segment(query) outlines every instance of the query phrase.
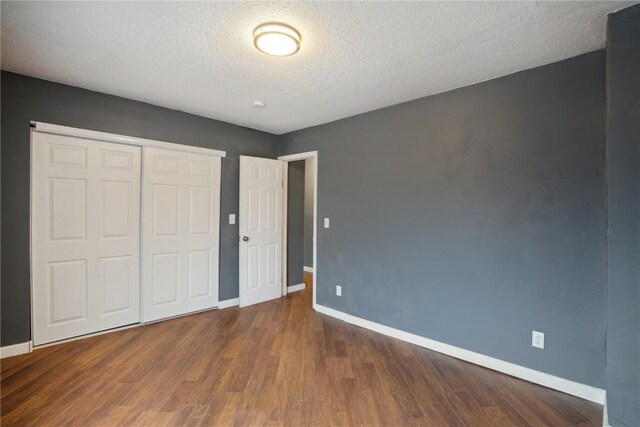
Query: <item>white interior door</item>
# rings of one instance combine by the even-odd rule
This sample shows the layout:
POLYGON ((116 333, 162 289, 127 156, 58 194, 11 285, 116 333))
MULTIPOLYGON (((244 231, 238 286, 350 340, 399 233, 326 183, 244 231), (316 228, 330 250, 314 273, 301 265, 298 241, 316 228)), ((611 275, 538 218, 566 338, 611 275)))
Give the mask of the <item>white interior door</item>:
POLYGON ((218 287, 220 188, 221 157, 144 147, 143 214, 143 321, 147 322, 218 306, 218 287))
POLYGON ((32 138, 32 265, 33 334, 34 346, 133 323, 140 322, 139 241, 140 207, 140 148, 136 147, 43 133, 33 131, 32 138))
POLYGON ((282 223, 282 162, 277 160, 240 156, 240 193, 239 226, 240 237, 239 250, 239 268, 240 306, 245 306, 281 297, 282 277, 281 273, 282 223))

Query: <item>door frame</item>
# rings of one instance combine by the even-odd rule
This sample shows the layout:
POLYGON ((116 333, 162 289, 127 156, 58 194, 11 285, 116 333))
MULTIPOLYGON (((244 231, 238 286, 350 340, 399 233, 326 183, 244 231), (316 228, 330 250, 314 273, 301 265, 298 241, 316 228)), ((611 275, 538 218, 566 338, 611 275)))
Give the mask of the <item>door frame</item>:
MULTIPOLYGON (((33 210, 35 194, 34 189, 35 176, 34 165, 34 132, 54 134, 73 137, 100 142, 107 142, 133 146, 160 148, 176 151, 215 156, 226 158, 226 151, 149 139, 59 125, 32 120, 30 124, 30 153, 29 174, 30 178, 29 213, 29 265, 30 323, 31 343, 33 343, 34 329, 33 312, 34 314, 33 299, 34 292, 33 285, 34 270, 33 257, 33 252, 35 244, 33 232, 35 217, 33 210)), ((142 271, 142 253, 143 249, 142 228, 142 223, 139 232, 140 244, 139 248, 140 294, 140 307, 141 321, 133 325, 144 324, 142 317, 142 283, 143 278, 142 271)), ((57 343, 115 331, 133 326, 129 325, 70 338, 43 345, 44 346, 57 343)), ((141 216, 144 200, 143 183, 141 179, 140 200, 141 216)), ((144 163, 144 150, 141 152, 141 178, 143 173, 142 167, 144 163)), ((220 213, 220 223, 223 215, 220 213)), ((220 182, 221 190, 222 192, 222 182, 220 182)), ((220 303, 218 294, 218 305, 220 303)), ((220 227, 219 234, 222 232, 220 227)))
POLYGON ((288 220, 287 216, 288 198, 288 163, 293 161, 306 160, 314 160, 314 188, 313 227, 313 232, 312 236, 313 244, 313 283, 312 290, 313 294, 312 299, 313 308, 315 311, 317 304, 316 300, 317 292, 317 282, 318 273, 317 252, 318 208, 318 151, 305 152, 281 156, 277 159, 283 161, 283 185, 282 242, 282 296, 286 295, 288 291, 287 286, 287 228, 288 220))

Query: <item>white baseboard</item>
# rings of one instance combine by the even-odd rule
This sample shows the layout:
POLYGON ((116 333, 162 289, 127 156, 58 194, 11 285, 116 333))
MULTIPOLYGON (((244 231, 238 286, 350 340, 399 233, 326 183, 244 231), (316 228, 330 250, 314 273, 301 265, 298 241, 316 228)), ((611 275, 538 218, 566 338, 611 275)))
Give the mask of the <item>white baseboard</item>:
POLYGON ((611 427, 608 420, 608 415, 607 402, 606 391, 605 394, 604 398, 603 419, 603 427, 611 427))
POLYGON ((305 288, 305 283, 301 283, 296 285, 290 286, 288 286, 287 291, 289 293, 291 293, 304 290, 305 288))
POLYGON ((31 341, 23 343, 2 347, 0 349, 0 358, 5 358, 14 356, 22 354, 30 353, 32 350, 32 342, 31 341))
POLYGON ((222 309, 240 305, 239 304, 239 298, 233 298, 235 299, 230 299, 222 301, 219 301, 218 305, 218 309, 222 309))
POLYGON ((355 325, 426 348, 500 372, 534 383, 572 395, 604 405, 605 390, 558 377, 468 350, 443 343, 364 319, 324 306, 316 304, 315 309, 319 312, 355 325))
POLYGON ((303 267, 304 271, 305 272, 314 273, 314 268, 312 267, 305 266, 303 267))

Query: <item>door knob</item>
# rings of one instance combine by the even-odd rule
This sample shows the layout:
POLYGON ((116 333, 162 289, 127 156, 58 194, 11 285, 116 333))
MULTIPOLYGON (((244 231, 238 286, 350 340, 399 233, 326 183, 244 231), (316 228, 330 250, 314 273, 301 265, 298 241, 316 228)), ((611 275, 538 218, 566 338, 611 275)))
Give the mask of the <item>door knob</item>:
POLYGON ((245 242, 249 241, 249 237, 248 236, 244 236, 243 235, 242 240, 245 242))

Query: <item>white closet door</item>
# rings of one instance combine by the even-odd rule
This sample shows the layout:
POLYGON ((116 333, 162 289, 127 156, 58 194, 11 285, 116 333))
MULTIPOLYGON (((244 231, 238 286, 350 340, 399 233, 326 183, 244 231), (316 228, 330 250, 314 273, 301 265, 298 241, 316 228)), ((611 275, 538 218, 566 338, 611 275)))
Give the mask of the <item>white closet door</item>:
POLYGON ((240 156, 240 191, 239 228, 241 239, 239 246, 239 302, 241 307, 266 301, 280 297, 282 293, 281 259, 282 245, 282 189, 283 181, 282 170, 283 162, 276 160, 244 156, 240 156))
POLYGON ((151 321, 214 307, 218 304, 219 226, 221 157, 211 156, 144 147, 143 231, 143 322, 151 321))
POLYGON ((140 200, 140 147, 85 140, 80 138, 32 132, 32 257, 33 341, 37 345, 138 322, 140 318, 139 248, 140 200))

